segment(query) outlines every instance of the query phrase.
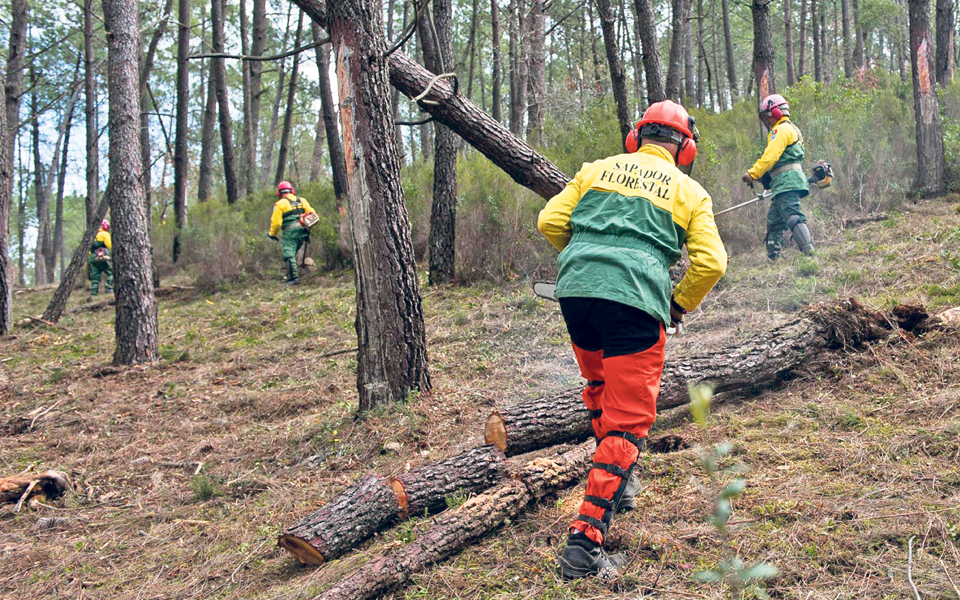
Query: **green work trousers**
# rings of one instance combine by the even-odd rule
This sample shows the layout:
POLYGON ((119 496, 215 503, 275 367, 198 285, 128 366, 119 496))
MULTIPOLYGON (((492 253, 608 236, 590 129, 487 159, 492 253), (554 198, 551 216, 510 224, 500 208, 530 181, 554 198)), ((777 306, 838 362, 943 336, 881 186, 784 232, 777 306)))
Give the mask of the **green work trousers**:
POLYGON ((288 269, 288 280, 299 280, 297 261, 296 257, 299 250, 306 242, 309 236, 309 231, 297 225, 291 225, 283 231, 282 244, 283 259, 286 261, 288 269))
POLYGON ((110 261, 99 261, 95 260, 92 254, 89 259, 89 277, 91 284, 91 295, 97 295, 99 292, 99 286, 102 274, 106 274, 106 292, 112 292, 113 284, 113 278, 112 265, 110 261))
POLYGON ((783 233, 791 217, 797 216, 797 223, 806 223, 806 218, 800 207, 801 196, 799 191, 792 190, 776 195, 772 199, 767 218, 767 232, 766 241, 768 257, 772 259, 778 258, 781 252, 783 233))

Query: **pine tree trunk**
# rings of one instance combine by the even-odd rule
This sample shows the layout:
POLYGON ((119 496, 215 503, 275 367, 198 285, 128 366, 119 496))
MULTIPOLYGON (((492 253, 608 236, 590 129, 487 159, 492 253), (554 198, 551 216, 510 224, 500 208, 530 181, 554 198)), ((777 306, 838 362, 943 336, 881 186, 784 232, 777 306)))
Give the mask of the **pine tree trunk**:
MULTIPOLYGON (((314 138, 314 148, 311 159, 310 168, 310 181, 315 182, 319 180, 322 168, 323 147, 325 140, 325 128, 322 107, 317 116, 314 138)), ((319 47, 316 49, 319 51, 319 47)))
MULTIPOLYGON (((343 224, 348 222, 342 200, 346 195, 347 179, 344 155, 337 123, 336 108, 333 99, 329 75, 330 60, 329 45, 326 44, 317 48, 317 59, 319 67, 319 81, 321 105, 331 167, 333 187, 337 201, 337 207, 341 214, 343 224)), ((322 38, 320 29, 315 23, 311 23, 314 40, 322 38)))
MULTIPOLYGON (((264 92, 261 88, 263 61, 251 61, 249 67, 250 89, 250 112, 251 123, 249 128, 252 139, 251 149, 253 169, 250 174, 251 188, 256 184, 257 147, 260 132, 259 127, 261 107, 261 97, 264 92)), ((266 0, 253 0, 252 33, 250 52, 252 56, 263 56, 266 42, 266 0)))
MULTIPOLYGON (((447 127, 438 124, 435 128, 433 199, 432 203, 428 244, 429 252, 429 285, 436 285, 451 282, 455 275, 455 247, 457 184, 457 156, 458 136, 447 127)), ((425 67, 437 75, 449 71, 454 65, 453 42, 453 8, 451 0, 434 0, 432 23, 430 16, 426 11, 418 23, 418 30, 423 42, 425 67)))
MULTIPOLYGON (((832 68, 830 46, 828 42, 827 16, 828 8, 826 4, 826 0, 820 0, 821 4, 820 17, 820 42, 822 58, 823 72, 823 81, 827 82, 831 79, 831 74, 835 72, 832 68)), ((834 34, 837 30, 836 25, 834 27, 834 34)))
MULTIPOLYGON (((213 148, 216 123, 216 88, 213 75, 212 68, 201 67, 201 82, 206 82, 206 91, 204 103, 201 130, 201 147, 198 171, 197 198, 200 203, 209 200, 212 181, 212 170, 213 148), (206 73, 206 79, 204 79, 204 69, 206 73)), ((200 47, 202 48, 205 42, 206 17, 205 12, 207 3, 201 3, 201 18, 202 26, 200 47)), ((202 64, 207 65, 206 60, 202 64)))
POLYGON ((728 6, 728 0, 722 0, 721 5, 722 11, 725 45, 727 72, 728 83, 732 102, 736 102, 739 98, 738 84, 737 80, 735 60, 733 43, 728 6))
POLYGON ((953 79, 954 69, 954 38, 955 34, 954 27, 954 0, 936 0, 936 82, 945 89, 953 79))
POLYGON ((26 213, 26 195, 24 187, 24 182, 26 178, 26 170, 23 165, 22 152, 22 144, 20 142, 18 154, 19 174, 18 178, 19 186, 18 215, 18 283, 19 287, 26 287, 25 274, 26 270, 25 263, 25 247, 26 225, 27 218, 26 213))
POLYGON ((181 243, 180 236, 185 225, 189 159, 188 152, 189 82, 190 0, 178 0, 177 72, 176 83, 177 96, 174 150, 174 211, 176 232, 173 243, 172 258, 174 263, 178 262, 181 251, 181 243))
MULTIPOLYGON (((253 132, 252 125, 252 96, 250 70, 253 63, 258 61, 249 61, 243 60, 241 64, 243 107, 243 123, 241 141, 241 159, 242 169, 240 179, 240 184, 243 196, 249 190, 257 189, 257 183, 255 179, 256 167, 256 137, 253 132)), ((250 55, 249 28, 246 0, 239 0, 239 7, 241 54, 246 56, 250 55)))
MULTIPOLYGON (((60 258, 61 279, 65 269, 64 258, 64 202, 66 171, 68 166, 69 142, 76 100, 79 95, 80 88, 77 81, 74 81, 75 90, 66 110, 60 165, 57 172, 57 192, 53 240, 54 260, 58 255, 60 258)), ((82 57, 78 57, 77 68, 78 76, 82 57)), ((55 264, 50 270, 54 270, 55 264)))
POLYGON ((587 14, 590 27, 589 31, 592 57, 593 62, 594 86, 595 94, 599 95, 603 92, 602 77, 602 72, 597 45, 597 36, 594 23, 593 2, 587 2, 588 13, 587 14))
POLYGON ((658 38, 651 0, 634 0, 634 8, 636 13, 637 25, 642 46, 642 53, 647 86, 647 105, 665 100, 667 96, 664 87, 664 82, 659 50, 658 38))
POLYGON ((918 162, 918 187, 924 197, 937 197, 946 192, 944 150, 937 94, 933 76, 934 62, 930 47, 929 0, 908 0, 909 14, 910 44, 916 123, 916 142, 918 162))
POLYGON ((761 99, 776 91, 774 70, 775 56, 773 51, 771 17, 770 12, 770 0, 752 0, 751 7, 753 16, 754 32, 754 49, 755 75, 757 86, 758 98, 761 99))
POLYGON ((841 0, 842 16, 842 32, 843 54, 843 60, 844 74, 846 78, 851 78, 853 73, 852 62, 853 51, 850 32, 850 0, 841 0))
POLYGON ((692 8, 693 4, 692 0, 684 0, 684 90, 685 102, 692 102, 696 99, 695 82, 694 39, 692 29, 692 8))
POLYGON ((601 24, 607 61, 610 73, 613 93, 617 108, 617 115, 620 128, 621 139, 625 139, 632 128, 632 123, 627 95, 626 78, 620 58, 620 54, 617 44, 615 25, 615 18, 611 7, 610 0, 596 0, 596 5, 601 24))
POLYGON ((697 53, 696 92, 697 106, 702 108, 706 106, 706 100, 709 95, 710 77, 710 68, 704 45, 703 28, 703 0, 697 0, 697 53), (704 68, 706 68, 707 76, 707 86, 704 85, 704 68))
POLYGON ((667 98, 675 101, 680 102, 682 78, 684 35, 684 28, 683 17, 685 0, 671 0, 672 10, 671 39, 666 86, 667 98))
MULTIPOLYGON (((8 238, 10 214, 12 199, 13 178, 12 153, 8 154, 7 147, 8 130, 6 120, 6 107, 0 113, 0 336, 5 334, 12 328, 12 295, 13 281, 8 249, 8 238)), ((5 74, 0 70, 0 81, 5 79, 5 74)))
POLYGON ((822 59, 822 51, 820 29, 820 15, 818 9, 818 0, 810 0, 813 43, 814 63, 814 75, 815 81, 819 82, 823 80, 822 59))
POLYGON ((545 42, 545 0, 531 0, 531 7, 528 15, 529 61, 528 92, 529 96, 528 109, 527 140, 536 145, 542 145, 542 132, 545 113, 544 109, 546 53, 545 42))
MULTIPOLYGON (((221 139, 225 184, 228 204, 234 204, 239 198, 239 188, 232 129, 233 125, 230 115, 230 110, 224 58, 215 58, 210 62, 215 84, 221 139)), ((213 31, 213 53, 224 53, 224 14, 225 0, 212 0, 211 5, 211 23, 213 31)))
POLYGON ((6 61, 6 70, 4 83, 4 109, 6 113, 6 130, 0 152, 5 153, 6 163, 11 175, 7 184, 9 188, 6 193, 12 200, 12 177, 14 158, 14 151, 20 123, 20 111, 23 81, 24 58, 27 40, 28 8, 27 0, 10 0, 10 15, 6 61))
POLYGON ((29 68, 31 86, 33 90, 31 97, 31 113, 34 179, 34 191, 36 207, 37 229, 37 235, 34 253, 34 285, 42 285, 49 283, 46 257, 50 252, 51 241, 50 236, 49 189, 44 180, 44 169, 40 153, 39 100, 38 96, 39 90, 34 67, 32 63, 29 68))
MULTIPOLYGON (((860 22, 860 13, 859 0, 852 0, 852 11, 853 23, 855 34, 855 42, 853 56, 853 68, 858 69, 864 66, 864 32, 860 22)), ((952 39, 952 23, 951 25, 951 41, 952 39)), ((882 49, 882 39, 880 45, 882 49)), ((952 9, 950 13, 952 15, 952 9)))
POLYGON ((799 27, 799 41, 797 77, 798 80, 804 76, 805 72, 806 30, 807 8, 807 0, 801 0, 800 18, 799 27))
POLYGON ((502 122, 501 107, 501 95, 502 91, 501 72, 502 68, 501 63, 500 32, 498 0, 491 0, 491 6, 492 60, 492 103, 491 110, 492 116, 497 122, 502 122))
MULTIPOLYGON (((293 62, 289 84, 286 109, 285 111, 278 156, 278 163, 275 177, 274 185, 278 185, 283 179, 288 151, 289 139, 296 102, 296 90, 299 67, 299 54, 293 56, 293 62)), ((302 39, 303 13, 298 10, 298 22, 295 36, 294 47, 299 47, 302 39)))
POLYGON ((337 53, 340 111, 348 174, 347 196, 353 231, 357 298, 356 328, 358 337, 357 382, 361 412, 404 398, 413 390, 429 391, 431 384, 428 371, 424 320, 408 216, 403 197, 395 138, 396 129, 387 99, 390 93, 381 3, 371 0, 334 0, 329 6, 330 33, 337 53))
MULTIPOLYGON (((472 94, 474 80, 476 56, 476 41, 478 10, 478 0, 473 0, 472 5, 472 13, 469 37, 467 42, 470 55, 467 82, 467 97, 473 101, 473 92, 472 94)), ((451 49, 451 59, 453 57, 451 49)))
POLYGON ((104 0, 104 19, 108 43, 109 145, 109 199, 114 231, 113 255, 116 304, 116 348, 113 361, 118 364, 132 364, 158 360, 158 336, 157 313, 152 276, 153 264, 141 180, 141 167, 139 141, 140 121, 140 87, 138 75, 138 59, 140 48, 138 13, 138 0, 104 0))
MULTIPOLYGON (((519 135, 522 130, 522 118, 524 106, 524 102, 521 98, 521 93, 519 81, 519 66, 520 60, 518 43, 520 18, 518 14, 520 10, 517 5, 522 0, 510 0, 509 11, 509 44, 508 48, 510 100, 509 107, 509 129, 515 135, 519 135)), ((522 96, 525 97, 525 91, 522 96)))
POLYGON ((161 18, 154 28, 146 52, 141 55, 141 60, 139 76, 141 105, 140 132, 141 165, 143 198, 146 208, 148 231, 152 239, 152 220, 151 216, 153 204, 152 199, 152 168, 150 125, 148 105, 148 85, 154 62, 159 41, 166 31, 167 24, 172 8, 173 0, 165 0, 164 6, 161 18))
POLYGON ((791 86, 796 82, 794 70, 794 52, 793 31, 791 9, 790 0, 784 0, 784 11, 785 53, 787 77, 787 85, 791 86))
POLYGON ((99 197, 99 167, 97 89, 95 69, 93 18, 93 0, 84 0, 84 73, 86 144, 86 185, 87 195, 85 204, 87 225, 92 224, 94 213, 99 197))

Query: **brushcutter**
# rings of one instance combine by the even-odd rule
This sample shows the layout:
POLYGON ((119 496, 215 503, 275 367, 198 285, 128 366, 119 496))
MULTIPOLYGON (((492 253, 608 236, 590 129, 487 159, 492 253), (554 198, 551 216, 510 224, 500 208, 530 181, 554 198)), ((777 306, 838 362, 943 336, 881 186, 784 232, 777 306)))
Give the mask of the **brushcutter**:
MULTIPOLYGON (((824 189, 831 186, 834 175, 831 164, 820 159, 814 166, 810 175, 807 179, 808 183, 816 185, 818 189, 824 189)), ((765 189, 753 199, 715 213, 715 217, 755 203, 764 199, 768 198, 772 195, 769 189, 770 181, 762 177, 759 181, 763 184, 765 189)), ((749 183, 750 187, 753 188, 753 183, 749 183)))

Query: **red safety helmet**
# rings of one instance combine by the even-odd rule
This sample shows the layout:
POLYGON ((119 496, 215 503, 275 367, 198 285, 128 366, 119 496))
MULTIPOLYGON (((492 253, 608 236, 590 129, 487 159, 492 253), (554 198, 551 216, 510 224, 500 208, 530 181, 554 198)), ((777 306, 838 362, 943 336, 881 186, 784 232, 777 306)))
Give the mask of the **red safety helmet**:
POLYGON ((101 222, 100 227, 103 231, 109 231, 110 227, 110 222, 105 219, 104 218, 101 222))
POLYGON ((676 157, 677 166, 685 172, 689 173, 697 154, 696 142, 699 137, 694 118, 690 116, 684 107, 670 100, 666 100, 653 104, 645 111, 633 130, 629 133, 625 141, 625 147, 629 153, 638 151, 642 137, 652 137, 670 139, 679 145, 676 157))
POLYGON ((277 191, 277 197, 281 198, 287 193, 295 193, 294 187, 290 182, 286 181, 282 181, 278 184, 277 191))
POLYGON ((789 116, 789 106, 784 97, 778 94, 770 94, 761 101, 758 114, 762 117, 767 114, 778 121, 785 115, 789 116))

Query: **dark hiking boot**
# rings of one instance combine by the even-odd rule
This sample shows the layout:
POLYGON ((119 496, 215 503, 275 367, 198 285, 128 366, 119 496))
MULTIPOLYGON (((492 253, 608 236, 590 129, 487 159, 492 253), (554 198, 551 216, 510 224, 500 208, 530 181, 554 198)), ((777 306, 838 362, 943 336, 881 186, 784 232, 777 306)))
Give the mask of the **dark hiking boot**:
POLYGON ((635 472, 631 471, 630 475, 619 502, 616 505, 616 513, 624 513, 636 509, 636 496, 643 489, 640 481, 635 472))
POLYGON ((289 279, 285 281, 286 286, 287 285, 300 285, 300 280, 301 279, 298 278, 294 279, 289 279))
POLYGON ((602 548, 584 536, 575 534, 570 536, 565 547, 559 557, 559 563, 561 574, 564 579, 575 579, 594 575, 606 578, 616 578, 619 574, 618 569, 626 564, 626 560, 621 554, 607 555, 602 548))

